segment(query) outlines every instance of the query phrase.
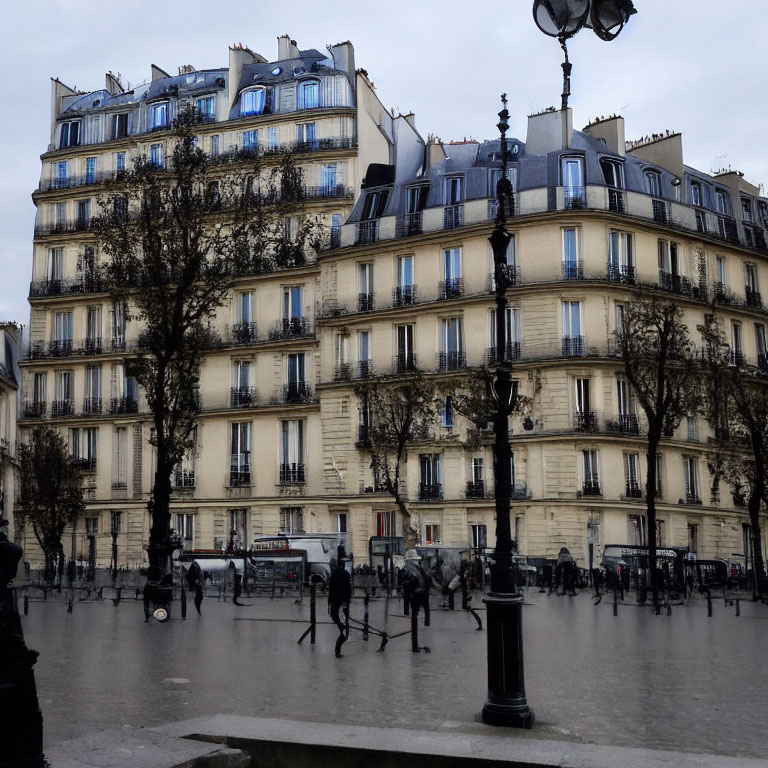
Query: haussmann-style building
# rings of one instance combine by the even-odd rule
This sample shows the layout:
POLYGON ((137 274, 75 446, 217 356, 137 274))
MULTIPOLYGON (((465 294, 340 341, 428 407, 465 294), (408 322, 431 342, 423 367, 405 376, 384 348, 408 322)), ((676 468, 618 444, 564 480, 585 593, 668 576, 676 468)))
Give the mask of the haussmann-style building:
MULTIPOLYGON (((365 71, 357 68, 351 43, 301 51, 289 37, 280 37, 274 62, 243 47, 230 48, 228 68, 206 70, 183 67, 175 77, 153 66, 151 82, 127 90, 109 73, 103 90, 83 94, 52 81, 51 144, 42 157, 32 271, 29 346, 22 364, 21 439, 42 420, 61 428, 84 471, 87 510, 73 532, 76 556, 109 565, 115 533, 120 567, 144 564, 153 463, 147 403, 123 365, 141 330, 101 287, 97 252, 88 226, 104 184, 142 155, 163 163, 173 118, 187 104, 204 114, 197 141, 208 154, 243 158, 243 149, 267 158, 271 149, 293 147, 304 175, 308 211, 320 216, 331 234, 327 246, 301 267, 238 278, 230 302, 219 310, 214 324, 225 343, 209 353, 201 370, 196 447, 174 472, 173 523, 189 548, 224 548, 234 528, 241 543, 281 532, 346 532, 357 561, 367 560, 370 537, 401 533, 393 499, 379 490, 366 447, 367 413, 354 392, 361 379, 404 376, 416 368, 433 377, 449 377, 494 359, 493 258, 488 240, 496 213, 495 188, 502 169, 499 140, 448 142, 420 137, 412 114, 395 116, 382 105, 365 71)), ((669 132, 627 143, 621 116, 602 119, 573 131, 571 109, 531 115, 525 141, 513 139, 508 173, 515 192, 508 265, 514 279, 508 295, 508 346, 521 392, 531 399, 530 412, 511 421, 514 456, 513 534, 523 555, 553 558, 564 545, 585 565, 590 542, 598 560, 604 543, 646 543, 644 417, 624 377, 612 338, 635 286, 677 302, 694 332, 713 300, 728 325, 734 362, 767 370, 766 323, 759 284, 768 284, 768 202, 736 171, 707 175, 683 164, 682 135, 669 132)), ((468 428, 448 398, 435 431, 409 448, 403 481, 423 546, 494 546, 492 434, 468 428)), ((706 464, 710 425, 694 412, 660 447, 657 530, 661 544, 687 546, 703 558, 749 556, 745 501, 714 485, 706 464)))

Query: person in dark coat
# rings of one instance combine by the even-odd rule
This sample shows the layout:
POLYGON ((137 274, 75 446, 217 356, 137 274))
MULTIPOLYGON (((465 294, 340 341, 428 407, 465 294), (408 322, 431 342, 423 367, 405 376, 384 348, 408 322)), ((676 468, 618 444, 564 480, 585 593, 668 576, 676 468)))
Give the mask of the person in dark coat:
POLYGON ((345 550, 343 546, 338 546, 338 558, 331 563, 331 570, 328 588, 328 597, 329 615, 340 631, 335 646, 335 654, 337 658, 341 657, 341 647, 348 638, 349 608, 352 595, 352 589, 350 575, 344 566, 345 550), (340 615, 343 610, 344 618, 343 622, 340 615))
POLYGON ((576 596, 576 579, 577 569, 575 560, 566 547, 562 547, 559 552, 556 568, 561 582, 563 586, 563 594, 567 593, 572 596, 576 596))
POLYGON ((424 608, 424 626, 430 626, 429 597, 429 591, 432 579, 420 564, 421 559, 415 549, 411 549, 406 552, 404 574, 404 599, 410 607, 411 624, 412 651, 415 653, 423 650, 430 652, 427 646, 420 647, 418 643, 418 614, 420 609, 424 608))

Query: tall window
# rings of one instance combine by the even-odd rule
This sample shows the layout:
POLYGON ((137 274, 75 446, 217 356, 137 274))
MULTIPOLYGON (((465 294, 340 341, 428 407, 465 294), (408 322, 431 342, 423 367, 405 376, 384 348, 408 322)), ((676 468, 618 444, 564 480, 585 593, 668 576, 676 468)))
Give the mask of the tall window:
POLYGON ((442 454, 423 454, 419 456, 420 478, 419 498, 425 500, 435 500, 442 499, 442 454))
POLYGON ((582 450, 583 460, 583 474, 584 478, 583 491, 584 495, 601 495, 599 480, 598 467, 598 452, 595 450, 582 450))
POLYGON ((579 256, 577 229, 573 228, 565 228, 562 230, 563 246, 563 277, 566 279, 578 279, 584 276, 579 256))
POLYGON ((585 199, 583 165, 583 160, 579 157, 566 157, 562 159, 561 172, 562 184, 564 188, 565 198, 565 204, 566 208, 583 206, 585 199))
POLYGON ((261 114, 264 110, 266 99, 266 92, 264 88, 255 88, 242 92, 240 99, 240 114, 243 116, 248 115, 261 114))
POLYGON ((645 176, 646 188, 648 194, 657 197, 661 197, 661 178, 659 173, 655 171, 646 171, 644 175, 645 176))
POLYGON ((755 337, 758 363, 758 367, 764 372, 768 369, 768 344, 766 334, 766 329, 765 324, 757 323, 755 325, 755 337))
POLYGON ((716 210, 720 213, 726 215, 730 215, 730 198, 727 191, 720 189, 715 189, 715 200, 716 210))
POLYGON ((458 247, 444 249, 444 283, 443 298, 449 298, 461 295, 463 291, 462 268, 462 249, 458 247))
POLYGON ((287 356, 287 379, 289 384, 297 384, 305 382, 305 355, 302 351, 301 353, 292 353, 287 356))
POLYGON ((304 533, 303 510, 301 507, 280 507, 280 532, 285 534, 300 533, 304 533))
POLYGON ((685 499, 686 503, 699 503, 698 473, 697 468, 697 459, 692 456, 685 456, 683 459, 684 481, 685 487, 685 499))
POLYGON ((80 129, 80 120, 76 121, 62 122, 60 129, 60 137, 59 148, 73 147, 79 145, 80 129))
POLYGON ((288 286, 283 289, 283 319, 295 319, 300 320, 303 316, 303 286, 288 286))
MULTIPOLYGON (((520 308, 507 307, 505 313, 505 325, 506 355, 508 359, 513 360, 518 359, 520 354, 521 327, 520 318, 520 308)), ((495 360, 497 352, 497 333, 496 310, 494 309, 489 312, 490 322, 490 343, 489 356, 491 360, 495 360)))
POLYGON ((633 237, 631 233, 623 232, 615 230, 611 230, 609 236, 609 279, 614 280, 629 280, 634 279, 634 260, 633 237))
POLYGON ((647 518, 643 515, 628 515, 628 523, 629 543, 634 546, 647 546, 647 518))
POLYGON ((48 269, 48 278, 51 282, 63 279, 63 248, 52 248, 49 250, 48 269))
POLYGON ((757 268, 755 264, 745 264, 744 268, 745 280, 745 291, 748 304, 753 305, 759 302, 759 292, 757 274, 757 268))
POLYGON ((176 513, 176 533, 185 541, 192 542, 194 539, 194 514, 188 513, 176 513))
POLYGON ((318 81, 305 81, 299 84, 298 99, 298 109, 304 109, 320 107, 319 85, 318 81))
POLYGON ((248 524, 248 508, 235 508, 229 510, 229 536, 235 536, 236 546, 242 549, 247 549, 249 545, 248 524))
POLYGON ((725 259, 721 256, 716 256, 715 274, 716 282, 720 284, 715 287, 724 290, 727 288, 727 275, 725 259))
POLYGON ((237 294, 236 315, 237 322, 243 324, 248 324, 253 322, 253 293, 250 291, 244 291, 237 294))
POLYGON ((87 157, 86 160, 86 183, 91 184, 95 183, 96 179, 96 157, 87 157))
POLYGON ((485 549, 487 546, 487 526, 480 524, 471 524, 472 543, 472 547, 476 549, 485 549))
POLYGON ((639 456, 635 453, 629 453, 624 455, 625 463, 625 495, 630 498, 640 498, 642 494, 639 478, 639 456))
POLYGON ((78 229, 84 229, 90 227, 90 199, 86 199, 77 201, 77 225, 78 229))
POLYGON ((33 383, 33 403, 36 405, 41 405, 46 403, 47 373, 43 372, 38 372, 34 374, 33 383))
POLYGON ((258 149, 259 143, 259 133, 257 129, 243 131, 243 149, 248 150, 254 150, 258 149))
POLYGON ((678 248, 676 243, 665 240, 658 240, 658 265, 661 276, 665 275, 679 276, 679 269, 678 248))
POLYGON ((68 165, 67 161, 61 161, 56 165, 57 171, 54 186, 57 188, 65 188, 68 184, 68 165))
POLYGON ((271 150, 275 150, 279 148, 279 130, 277 126, 270 126, 268 129, 268 148, 271 150))
POLYGON ((126 169, 126 152, 117 152, 115 160, 115 170, 119 173, 123 173, 126 169))
POLYGON ((301 145, 307 145, 313 149, 316 145, 316 124, 312 122, 313 123, 297 124, 297 143, 301 145))
POLYGON ((233 386, 243 392, 248 393, 250 383, 250 377, 251 363, 248 361, 238 361, 233 364, 233 386))
POLYGON ((369 311, 373 309, 374 298, 373 277, 373 263, 368 262, 358 264, 358 286, 359 290, 358 301, 358 311, 369 311))
POLYGON ((464 199, 463 186, 463 177, 460 176, 445 178, 445 205, 453 205, 461 203, 464 199))
POLYGON ((619 423, 619 431, 626 432, 636 434, 640 431, 636 413, 636 403, 634 393, 629 383, 624 378, 618 378, 617 383, 618 409, 619 423))
POLYGON ((305 422, 301 420, 291 420, 281 422, 282 434, 282 440, 280 482, 305 482, 305 422))
POLYGON ((697 206, 702 206, 703 204, 702 188, 700 182, 692 181, 690 186, 691 204, 697 206))
POLYGON ((54 322, 54 338, 55 342, 64 344, 68 343, 71 347, 73 336, 73 328, 72 311, 67 312, 59 312, 55 313, 54 322))
POLYGON ((126 455, 127 437, 127 432, 126 427, 115 427, 113 435, 112 488, 127 488, 127 459, 126 455))
POLYGON ((414 326, 409 324, 407 325, 398 325, 396 328, 396 368, 398 372, 402 372, 415 369, 416 365, 414 337, 414 326))
POLYGON ((752 209, 752 205, 751 201, 747 198, 741 198, 742 218, 744 222, 751 223, 753 220, 752 209))
POLYGON ((162 144, 153 144, 150 148, 150 163, 156 168, 164 168, 164 153, 162 144))
POLYGON ((563 316, 563 354, 567 355, 584 353, 583 321, 583 306, 581 301, 564 301, 562 306, 563 316))
POLYGON ((364 378, 370 375, 371 371, 371 344, 370 340, 371 332, 367 331, 359 331, 357 335, 358 343, 358 353, 359 375, 364 378))
POLYGON ((128 113, 121 113, 113 116, 112 131, 112 138, 115 139, 125 138, 128 134, 128 120, 129 116, 128 113))
POLYGON ((623 163, 605 158, 602 158, 600 163, 606 185, 618 189, 624 189, 624 167, 623 163))
POLYGON ((414 263, 412 255, 398 257, 397 262, 397 287, 395 293, 395 305, 400 306, 413 303, 415 297, 414 282, 414 263))
POLYGON ((236 422, 231 424, 231 447, 230 486, 251 485, 251 467, 250 463, 251 453, 251 422, 236 422))
POLYGON ((426 205, 429 187, 422 185, 420 186, 406 188, 405 195, 405 210, 407 215, 411 215, 420 213, 426 205))
POLYGON ((167 102, 153 104, 150 108, 150 128, 155 129, 162 128, 168 126, 169 116, 169 106, 167 102))
POLYGON ((68 403, 70 407, 73 400, 73 375, 71 371, 55 371, 55 400, 61 404, 61 409, 66 411, 68 403))
POLYGON ((197 449, 197 428, 195 428, 190 436, 192 444, 185 452, 181 460, 174 468, 172 476, 172 483, 175 487, 182 488, 194 488, 196 483, 195 470, 195 460, 197 449))
POLYGON ((361 219, 368 220, 381 217, 384 212, 388 198, 389 190, 379 190, 381 191, 371 192, 367 194, 365 199, 361 219))
POLYGON ((392 510, 381 512, 377 512, 376 519, 376 536, 392 536, 396 535, 396 512, 392 510))
POLYGON ((202 118, 203 122, 212 122, 215 118, 215 96, 210 96, 196 100, 196 106, 199 116, 202 118))
POLYGON ((77 428, 69 430, 70 454, 78 463, 82 469, 92 471, 96 470, 98 446, 98 428, 77 428))
POLYGON ((463 346, 463 322, 461 317, 454 317, 441 320, 441 351, 439 357, 439 370, 457 370, 466 366, 466 359, 463 346))
POLYGON ((574 399, 575 411, 577 418, 577 425, 588 429, 591 415, 590 380, 587 378, 576 378, 574 381, 574 399))
POLYGON ((102 403, 101 366, 87 366, 85 372, 85 395, 83 411, 86 413, 100 413, 102 408, 102 403))
POLYGON ((321 186, 323 194, 330 196, 334 196, 337 192, 337 163, 324 164, 321 169, 321 186))

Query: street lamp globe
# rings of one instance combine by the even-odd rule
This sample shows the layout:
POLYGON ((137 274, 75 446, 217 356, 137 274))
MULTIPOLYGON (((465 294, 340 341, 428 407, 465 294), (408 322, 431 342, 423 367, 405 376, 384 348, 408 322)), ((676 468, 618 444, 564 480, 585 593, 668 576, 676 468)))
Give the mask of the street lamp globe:
POLYGON ((590 0, 535 0, 533 8, 533 14, 535 22, 541 31, 550 36, 563 39, 573 36, 586 23, 590 10, 590 0))
POLYGON ((632 14, 637 13, 631 0, 592 0, 590 15, 590 24, 597 36, 604 41, 611 41, 617 37, 632 14))

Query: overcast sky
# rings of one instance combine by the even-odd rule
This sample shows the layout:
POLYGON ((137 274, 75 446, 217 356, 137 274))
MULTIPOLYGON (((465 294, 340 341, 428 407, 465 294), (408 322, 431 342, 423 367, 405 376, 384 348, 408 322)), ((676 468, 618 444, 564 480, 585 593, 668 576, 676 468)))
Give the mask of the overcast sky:
MULTIPOLYGON (((102 89, 106 70, 118 72, 134 86, 148 80, 152 62, 174 75, 182 63, 204 68, 227 66, 229 45, 241 42, 271 60, 276 59, 277 35, 290 34, 303 50, 349 40, 355 45, 356 65, 367 70, 384 105, 403 112, 414 111, 421 135, 436 134, 445 140, 495 137, 500 92, 509 93, 512 135, 525 140, 526 115, 551 105, 560 106, 561 52, 556 41, 539 33, 531 17, 531 0, 468 3, 464 0, 389 0, 385 3, 334 0, 261 3, 230 0, 171 2, 140 0, 120 4, 101 0, 26 0, 22 3, 4 3, 0 39, 0 67, 6 115, 0 124, 3 151, 0 170, 0 318, 28 322, 27 290, 31 272, 32 238, 35 210, 29 194, 38 186, 41 155, 49 142, 50 76, 82 90, 102 89)), ((571 101, 575 127, 582 128, 591 118, 616 112, 625 116, 627 140, 668 129, 682 131, 685 163, 707 172, 726 166, 743 171, 746 179, 756 184, 768 182, 765 142, 768 115, 764 52, 768 29, 763 3, 756 0, 634 0, 638 11, 620 37, 608 45, 585 29, 569 45, 573 68, 571 101)))

